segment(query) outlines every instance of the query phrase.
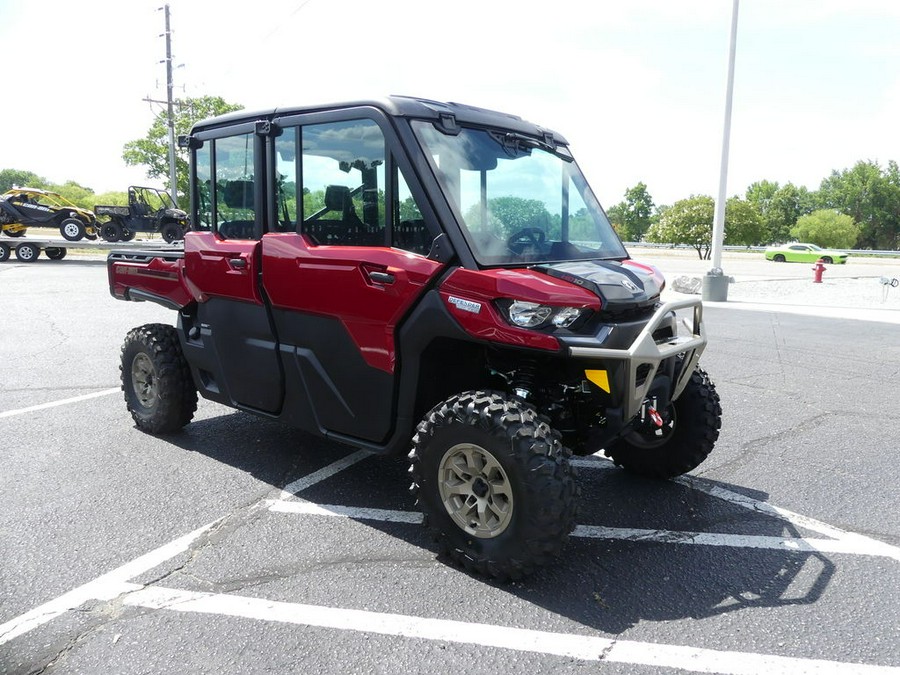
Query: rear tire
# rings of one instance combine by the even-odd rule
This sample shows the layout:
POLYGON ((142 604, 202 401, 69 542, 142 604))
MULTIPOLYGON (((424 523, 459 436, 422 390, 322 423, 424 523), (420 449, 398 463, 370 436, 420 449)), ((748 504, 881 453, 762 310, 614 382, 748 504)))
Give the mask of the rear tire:
POLYGON ((25 236, 28 230, 24 228, 15 231, 9 230, 4 230, 3 233, 10 237, 16 238, 25 236))
POLYGON ((520 578, 557 558, 575 524, 578 489, 569 459, 570 452, 560 444, 560 435, 551 429, 532 407, 498 392, 472 391, 456 395, 435 407, 418 426, 410 455, 413 493, 424 515, 424 524, 443 552, 468 570, 502 580, 520 578))
POLYGON ((162 237, 166 243, 171 243, 183 239, 183 231, 181 226, 176 223, 168 223, 162 226, 161 233, 162 237))
POLYGON ((20 262, 29 263, 36 261, 40 254, 40 249, 37 245, 28 243, 18 244, 15 249, 16 257, 20 262))
POLYGON ((67 253, 67 249, 62 247, 47 247, 44 252, 47 257, 51 260, 61 260, 65 257, 67 253))
POLYGON ((9 245, 4 243, 0 243, 0 262, 6 262, 10 258, 11 252, 9 245))
POLYGON ((712 382, 704 371, 698 368, 692 374, 680 397, 662 414, 665 422, 662 428, 652 432, 633 430, 612 442, 605 450, 605 454, 616 464, 630 472, 649 477, 667 479, 683 474, 699 466, 711 452, 718 437, 721 424, 721 409, 719 397, 712 382))
POLYGON ((100 226, 100 236, 105 240, 109 242, 118 242, 123 237, 124 231, 120 224, 114 221, 110 221, 100 226))
POLYGON ((831 257, 827 256, 826 256, 822 258, 822 262, 825 264, 831 264, 833 263, 833 259, 831 257))
POLYGON ((197 407, 197 392, 192 380, 189 366, 182 352, 177 332, 174 327, 163 324, 148 324, 131 330, 127 335, 121 351, 121 371, 122 386, 127 407, 138 428, 152 434, 159 434, 177 431, 190 422, 197 407))
POLYGON ((60 224, 60 231, 64 239, 72 242, 81 240, 85 235, 85 226, 83 222, 75 218, 66 218, 60 224))

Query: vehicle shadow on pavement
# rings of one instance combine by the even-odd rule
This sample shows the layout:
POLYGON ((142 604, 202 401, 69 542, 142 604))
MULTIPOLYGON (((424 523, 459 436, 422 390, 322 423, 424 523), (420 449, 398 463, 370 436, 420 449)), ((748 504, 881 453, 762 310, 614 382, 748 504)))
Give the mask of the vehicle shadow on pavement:
MULTIPOLYGON (((471 587, 471 594, 509 595, 599 631, 617 635, 642 622, 708 618, 746 609, 815 604, 823 595, 835 572, 835 564, 823 553, 766 547, 766 542, 819 535, 801 530, 786 520, 692 488, 690 479, 681 482, 652 480, 634 476, 593 457, 578 470, 581 495, 578 526, 557 562, 520 581, 501 583, 468 574, 440 556, 420 525, 349 516, 350 520, 418 548, 396 574, 419 594, 436 593, 435 603, 446 594, 423 577, 428 559, 446 568, 438 578, 447 580, 447 569, 460 576, 453 583, 471 587), (695 543, 691 532, 709 535, 713 543, 695 543)), ((279 489, 352 454, 353 449, 242 413, 234 412, 192 423, 183 432, 165 437, 168 442, 231 466, 279 489)), ((372 455, 299 492, 297 497, 315 504, 406 512, 418 512, 409 491, 406 459, 372 455)), ((704 479, 704 484, 756 502, 766 502, 767 494, 704 479)), ((303 548, 293 548, 288 555, 300 556, 303 548)))
MULTIPOLYGON (((540 571, 526 584, 541 595, 540 605, 597 629, 616 634, 645 621, 708 618, 743 609, 813 604, 822 597, 835 573, 835 564, 822 553, 748 547, 745 537, 800 538, 805 534, 785 520, 730 503, 681 483, 645 479, 616 469, 581 471, 582 502, 578 523, 625 529, 626 537, 614 539, 571 538, 560 565, 540 571), (693 533, 709 534, 716 545, 694 543, 693 533)), ((764 503, 768 495, 708 479, 705 483, 764 503)))

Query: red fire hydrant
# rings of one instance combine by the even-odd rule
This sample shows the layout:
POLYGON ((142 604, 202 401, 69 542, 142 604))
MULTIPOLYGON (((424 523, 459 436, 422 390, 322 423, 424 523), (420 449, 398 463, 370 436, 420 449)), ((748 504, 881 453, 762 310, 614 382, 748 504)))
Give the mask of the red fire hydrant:
POLYGON ((814 283, 822 283, 822 277, 823 273, 826 269, 824 262, 824 260, 819 258, 812 269, 814 272, 814 283))

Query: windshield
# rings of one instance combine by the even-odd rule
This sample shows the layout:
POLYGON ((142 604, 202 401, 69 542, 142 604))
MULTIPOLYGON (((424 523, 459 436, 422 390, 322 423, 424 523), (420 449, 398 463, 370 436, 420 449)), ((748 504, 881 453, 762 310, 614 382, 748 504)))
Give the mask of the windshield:
POLYGON ((174 209, 175 205, 169 193, 152 188, 134 187, 134 202, 147 204, 151 210, 156 211, 162 209, 174 209))
POLYGON ((484 265, 497 265, 593 259, 627 258, 626 252, 566 147, 516 133, 463 128, 455 135, 445 134, 428 122, 413 122, 413 127, 430 160, 448 201, 455 207, 466 237, 478 262, 484 265))

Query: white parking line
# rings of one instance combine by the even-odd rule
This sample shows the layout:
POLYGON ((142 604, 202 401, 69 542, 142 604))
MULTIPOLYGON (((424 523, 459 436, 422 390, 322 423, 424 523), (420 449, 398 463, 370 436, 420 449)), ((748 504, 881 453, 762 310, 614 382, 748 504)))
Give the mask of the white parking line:
POLYGON ((79 402, 110 395, 117 392, 121 392, 121 388, 114 388, 83 395, 18 409, 11 410, 0 412, 0 418, 10 417, 60 406, 79 402))
MULTIPOLYGON (((159 565, 184 551, 198 538, 218 523, 221 518, 179 538, 55 599, 41 605, 0 625, 0 645, 54 619, 68 611, 76 609, 89 600, 108 600, 143 587, 127 582, 131 579, 159 565)), ((359 452, 343 458, 287 486, 281 496, 292 496, 291 490, 305 489, 362 459, 370 454, 359 452)), ((120 391, 116 389, 87 396, 92 397, 120 391)), ((86 397, 80 397, 67 401, 82 400, 86 397)), ((58 402, 46 406, 62 404, 58 402)))
MULTIPOLYGON (((796 673, 827 675, 850 673, 861 675, 900 675, 900 668, 754 653, 726 651, 612 639, 596 636, 548 632, 486 624, 273 601, 230 594, 212 594, 136 584, 130 580, 186 551, 194 541, 217 524, 218 520, 163 546, 0 626, 0 645, 90 601, 120 599, 123 604, 161 610, 230 616, 255 620, 472 645, 559 656, 590 662, 609 662, 730 675, 792 675, 796 673)), ((832 540, 618 529, 583 525, 576 528, 574 535, 712 545, 744 545, 791 550, 791 541, 800 549, 896 556, 896 548, 756 501, 695 478, 685 478, 689 487, 698 488, 739 505, 785 520, 802 521, 804 527, 837 536, 832 540), (862 543, 882 545, 867 551, 862 543)), ((275 512, 344 517, 406 523, 421 522, 421 515, 413 512, 314 504, 294 495, 334 475, 370 455, 356 452, 286 486, 279 498, 266 501, 265 506, 275 512)), ((591 459, 577 461, 592 468, 608 468, 603 462, 591 459)))
POLYGON ((129 580, 161 564, 188 549, 193 542, 216 524, 217 520, 135 559, 98 578, 0 625, 0 645, 5 643, 71 610, 76 609, 89 600, 110 600, 122 594, 142 588, 142 586, 130 583, 129 580))
POLYGON ((395 522, 411 524, 418 524, 422 522, 423 518, 421 513, 409 511, 391 510, 316 504, 305 500, 294 501, 282 500, 270 500, 266 505, 271 511, 276 512, 306 515, 314 515, 338 517, 385 522, 395 522))
MULTIPOLYGON (((718 533, 620 528, 586 525, 578 525, 572 533, 571 537, 689 545, 778 550, 788 552, 817 552, 884 557, 900 561, 900 548, 853 533, 846 533, 842 538, 832 539, 746 535, 718 533)), ((415 524, 422 523, 422 514, 411 511, 389 510, 314 503, 304 500, 270 500, 265 504, 272 512, 300 515, 334 517, 362 520, 415 524)))
POLYGON ((414 616, 282 602, 229 594, 213 594, 158 587, 146 587, 125 597, 124 604, 154 609, 219 615, 372 634, 395 636, 552 655, 592 662, 606 662, 682 669, 687 671, 733 675, 796 675, 800 673, 820 675, 898 675, 900 668, 742 652, 724 651, 552 632, 414 616))
POLYGON ((284 487, 281 492, 280 499, 287 499, 321 481, 331 477, 341 471, 366 458, 373 456, 369 451, 360 450, 349 455, 313 473, 296 480, 284 487))

